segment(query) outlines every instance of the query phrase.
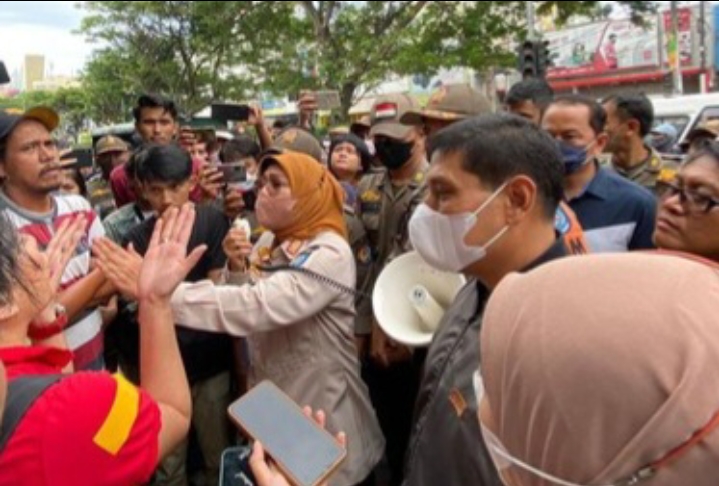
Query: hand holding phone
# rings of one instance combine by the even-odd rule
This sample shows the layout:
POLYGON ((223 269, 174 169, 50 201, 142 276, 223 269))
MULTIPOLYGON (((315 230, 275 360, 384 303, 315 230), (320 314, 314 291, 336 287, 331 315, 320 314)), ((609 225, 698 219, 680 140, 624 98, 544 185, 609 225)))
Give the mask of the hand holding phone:
POLYGON ((61 155, 61 162, 64 167, 70 169, 76 169, 89 168, 93 167, 94 161, 94 154, 92 148, 77 148, 61 155))
POLYGON ((237 163, 232 163, 222 164, 217 167, 222 173, 224 182, 229 186, 233 187, 247 182, 247 173, 245 164, 241 162, 237 163))
POLYGON ((243 104, 227 104, 213 103, 211 106, 211 118, 223 122, 245 122, 249 120, 252 111, 249 105, 243 104))
POLYGON ((282 478, 294 486, 321 486, 340 466, 346 457, 345 438, 341 435, 336 439, 323 429, 325 418, 323 412, 315 415, 316 423, 305 413, 286 395, 268 380, 261 383, 228 408, 230 417, 248 437, 260 443, 255 448, 250 464, 260 486, 265 486, 272 483, 260 482, 276 480, 281 473, 282 478), (264 456, 265 450, 277 468, 272 470, 272 464, 268 464, 264 456))
POLYGON ((341 100, 338 91, 334 90, 329 90, 327 91, 319 91, 314 93, 315 98, 318 109, 324 111, 329 111, 341 108, 341 100))
MULTIPOLYGON (((264 448, 260 442, 255 442, 249 462, 253 475, 257 478, 255 482, 257 486, 281 486, 290 485, 289 481, 277 468, 272 462, 268 462, 265 456, 264 448)), ((320 427, 324 429, 326 424, 326 418, 323 412, 319 411, 315 416, 315 420, 320 427)), ((336 438, 337 442, 344 448, 346 448, 346 437, 343 433, 339 433, 336 438)), ((303 410, 307 418, 312 418, 313 414, 311 409, 308 407, 303 410)), ((328 486, 328 482, 324 482, 318 486, 328 486)))

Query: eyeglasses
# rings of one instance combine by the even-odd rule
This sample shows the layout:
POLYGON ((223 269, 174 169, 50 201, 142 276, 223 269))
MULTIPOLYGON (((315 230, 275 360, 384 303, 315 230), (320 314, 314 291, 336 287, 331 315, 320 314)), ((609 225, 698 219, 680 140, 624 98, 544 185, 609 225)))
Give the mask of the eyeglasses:
POLYGON ((657 181, 657 189, 660 199, 664 201, 679 194, 680 203, 692 212, 703 213, 708 213, 719 205, 719 200, 713 198, 699 193, 691 189, 681 187, 675 183, 662 181, 657 181))
MULTIPOLYGON (((637 471, 628 477, 603 486, 632 486, 654 477, 656 473, 682 457, 691 449, 702 441, 719 427, 719 413, 716 413, 708 423, 698 430, 687 440, 667 453, 658 460, 651 463, 637 471)), ((512 456, 494 433, 480 420, 480 429, 486 445, 495 466, 500 473, 513 466, 519 468, 548 482, 561 486, 585 486, 558 478, 536 468, 512 456)), ((484 387, 482 378, 479 369, 473 374, 473 383, 478 407, 484 396, 484 387)))

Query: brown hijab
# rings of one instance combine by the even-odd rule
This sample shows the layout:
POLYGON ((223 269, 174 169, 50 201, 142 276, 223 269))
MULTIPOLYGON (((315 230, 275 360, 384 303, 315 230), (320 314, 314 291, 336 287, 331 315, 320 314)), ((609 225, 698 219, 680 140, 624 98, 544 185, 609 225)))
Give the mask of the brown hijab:
MULTIPOLYGON (((499 285, 487 306, 481 339, 482 357, 481 371, 491 414, 489 424, 511 455, 526 463, 563 480, 585 485, 611 484, 666 456, 711 422, 719 410, 719 270, 711 264, 674 255, 650 254, 600 255, 554 262, 526 275, 512 275, 499 285)), ((719 430, 715 430, 640 486, 716 486, 719 482, 719 430)), ((523 486, 551 485, 513 466, 511 474, 523 486)))

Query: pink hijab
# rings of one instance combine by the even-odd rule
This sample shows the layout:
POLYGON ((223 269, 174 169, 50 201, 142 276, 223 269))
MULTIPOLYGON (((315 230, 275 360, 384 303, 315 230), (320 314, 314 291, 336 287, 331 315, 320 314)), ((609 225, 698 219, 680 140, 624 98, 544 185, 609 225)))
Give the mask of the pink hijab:
MULTIPOLYGON (((482 359, 481 370, 491 415, 489 425, 513 457, 563 480, 585 485, 613 483, 666 456, 713 420, 719 411, 719 267, 673 255, 649 254, 591 256, 554 262, 526 275, 513 275, 502 281, 490 299, 484 321, 481 342, 482 359)), ((638 486, 716 486, 719 482, 719 428, 638 486)), ((513 466, 511 474, 523 486, 545 486, 550 484, 513 466)))

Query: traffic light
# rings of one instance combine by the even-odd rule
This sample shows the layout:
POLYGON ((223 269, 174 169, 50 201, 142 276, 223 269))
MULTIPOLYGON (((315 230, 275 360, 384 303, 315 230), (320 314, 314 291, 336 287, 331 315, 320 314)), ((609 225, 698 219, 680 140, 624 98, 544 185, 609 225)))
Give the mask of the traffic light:
POLYGON ((519 58, 519 70, 522 75, 523 79, 533 78, 538 76, 537 50, 534 41, 527 40, 520 45, 518 54, 519 58))
POLYGON ((549 47, 549 41, 538 41, 526 40, 520 45, 518 50, 519 64, 519 70, 522 75, 523 79, 534 78, 544 78, 549 68, 553 66, 552 56, 549 47))
POLYGON ((537 56, 537 74, 541 77, 545 77, 549 68, 553 67, 553 62, 549 48, 549 41, 541 41, 536 44, 537 56))

